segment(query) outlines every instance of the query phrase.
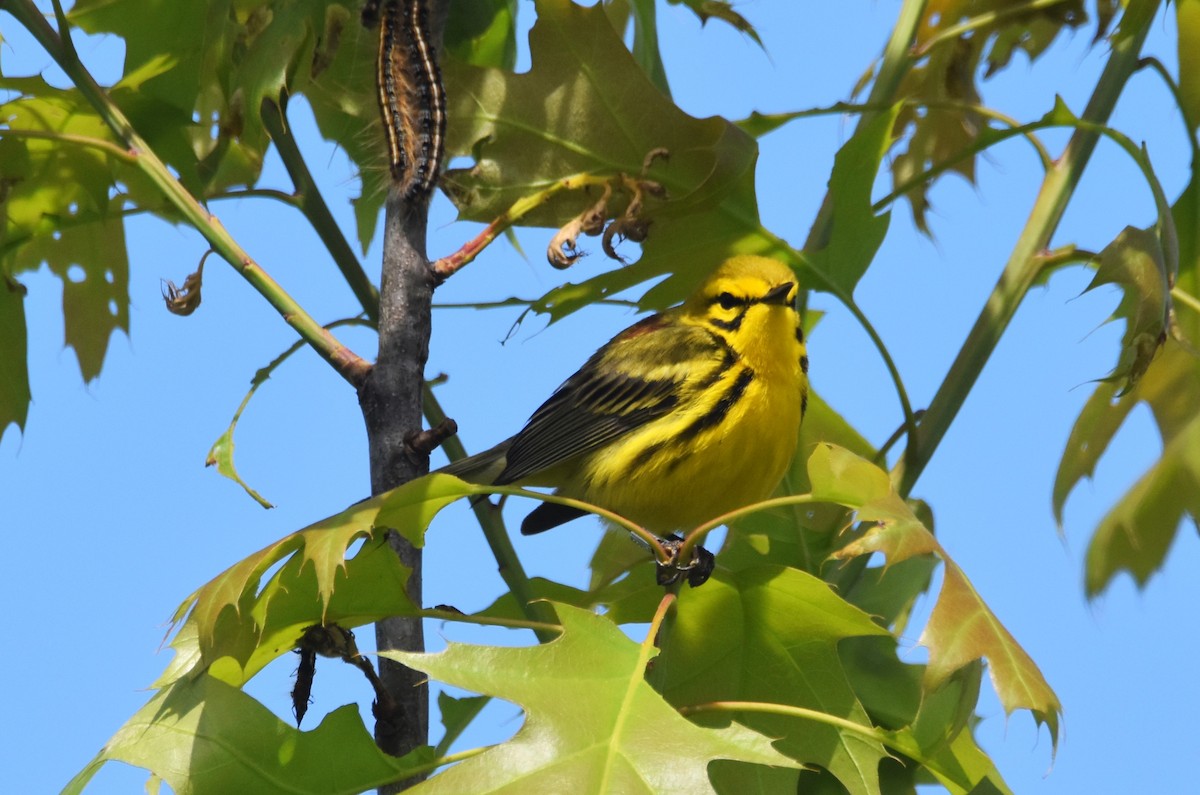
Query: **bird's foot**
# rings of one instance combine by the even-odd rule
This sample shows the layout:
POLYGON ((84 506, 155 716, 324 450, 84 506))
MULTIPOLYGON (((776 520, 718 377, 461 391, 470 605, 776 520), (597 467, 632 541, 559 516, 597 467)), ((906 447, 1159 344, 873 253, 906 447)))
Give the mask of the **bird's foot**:
POLYGON ((659 585, 666 586, 673 585, 686 575, 690 587, 698 587, 708 580, 715 567, 715 556, 703 547, 698 545, 693 548, 691 559, 685 563, 679 561, 679 554, 685 540, 677 534, 660 540, 660 544, 669 554, 668 560, 657 564, 656 578, 659 585))

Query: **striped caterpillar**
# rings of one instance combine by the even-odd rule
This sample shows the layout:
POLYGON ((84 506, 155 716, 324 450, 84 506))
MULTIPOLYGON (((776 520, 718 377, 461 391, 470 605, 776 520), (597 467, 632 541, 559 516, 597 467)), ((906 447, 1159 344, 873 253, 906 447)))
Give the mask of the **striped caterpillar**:
POLYGON ((425 0, 386 0, 382 2, 368 2, 363 10, 364 24, 376 18, 380 21, 380 42, 377 64, 378 98, 386 141, 389 167, 393 182, 406 201, 427 200, 435 186, 443 156, 446 119, 445 96, 434 48, 428 37, 428 11, 425 0))

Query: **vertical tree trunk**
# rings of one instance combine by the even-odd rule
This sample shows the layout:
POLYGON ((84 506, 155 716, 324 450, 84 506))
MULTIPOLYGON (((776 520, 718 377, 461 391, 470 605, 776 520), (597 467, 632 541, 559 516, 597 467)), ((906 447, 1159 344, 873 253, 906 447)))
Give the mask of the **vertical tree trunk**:
MULTIPOLYGON (((423 194, 404 199, 399 175, 394 173, 386 207, 379 319, 379 352, 376 364, 359 394, 368 436, 372 494, 385 491, 428 473, 428 454, 413 450, 406 440, 421 429, 423 376, 429 350, 432 293, 435 285, 426 252, 428 197, 423 194)), ((379 659, 380 678, 395 704, 389 714, 378 713, 374 738, 383 751, 399 756, 428 743, 429 688, 424 675, 391 660, 379 659)), ((377 649, 425 650, 421 619, 395 617, 376 623, 377 649)), ((402 13, 427 11, 428 39, 435 49, 440 49, 449 0, 401 0, 402 13)), ((414 605, 422 605, 422 553, 394 533, 389 541, 405 566, 411 569, 407 592, 414 605)), ((440 148, 427 166, 435 177, 440 165, 440 148)), ((404 784, 382 788, 383 793, 398 791, 404 784)), ((436 67, 431 77, 438 80, 436 67)))
MULTIPOLYGON (((380 292, 379 355, 373 370, 360 393, 360 402, 367 428, 372 492, 378 494, 427 473, 429 456, 410 450, 404 438, 422 427, 421 398, 431 325, 430 304, 434 285, 425 252, 426 208, 420 203, 407 207, 394 190, 387 200, 384 246, 384 265, 380 292)), ((428 689, 424 675, 391 660, 379 659, 381 680, 397 704, 396 720, 379 720, 374 731, 378 745, 387 752, 399 756, 428 742, 428 689)), ((376 623, 377 649, 424 650, 423 632, 421 619, 397 617, 376 623)), ((394 534, 389 540, 404 564, 412 570, 407 592, 415 604, 421 605, 421 552, 394 534)))

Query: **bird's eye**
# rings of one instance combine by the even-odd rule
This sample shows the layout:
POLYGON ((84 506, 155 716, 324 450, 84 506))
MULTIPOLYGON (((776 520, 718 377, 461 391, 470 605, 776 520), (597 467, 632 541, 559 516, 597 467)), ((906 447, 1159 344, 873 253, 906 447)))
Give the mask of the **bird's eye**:
POLYGON ((742 302, 729 292, 724 292, 719 295, 717 300, 719 304, 723 309, 728 310, 732 309, 742 302))

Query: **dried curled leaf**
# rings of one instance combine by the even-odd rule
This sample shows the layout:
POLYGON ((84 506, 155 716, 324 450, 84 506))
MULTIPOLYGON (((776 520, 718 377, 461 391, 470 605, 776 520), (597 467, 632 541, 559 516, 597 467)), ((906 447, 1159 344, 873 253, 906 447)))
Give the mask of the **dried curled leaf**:
POLYGON ((630 240, 640 243, 646 239, 651 221, 644 213, 646 195, 662 201, 667 198, 667 191, 662 184, 643 176, 657 160, 669 158, 669 152, 664 148, 656 148, 647 153, 642 163, 642 175, 635 178, 623 173, 618 174, 606 183, 602 197, 581 213, 564 224, 554 236, 547 248, 547 258, 551 265, 559 270, 569 267, 584 254, 578 248, 579 235, 595 236, 603 233, 602 249, 609 258, 623 262, 627 260, 616 251, 614 241, 630 240), (614 195, 629 196, 624 209, 619 216, 610 215, 610 206, 614 195))
POLYGON ((203 267, 208 256, 212 253, 211 248, 201 259, 196 271, 186 277, 183 286, 179 288, 172 280, 164 280, 162 294, 168 311, 178 316, 189 316, 198 308, 201 302, 201 294, 203 267))

